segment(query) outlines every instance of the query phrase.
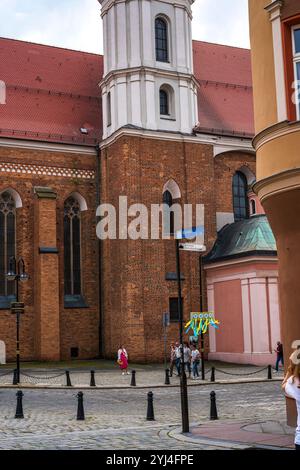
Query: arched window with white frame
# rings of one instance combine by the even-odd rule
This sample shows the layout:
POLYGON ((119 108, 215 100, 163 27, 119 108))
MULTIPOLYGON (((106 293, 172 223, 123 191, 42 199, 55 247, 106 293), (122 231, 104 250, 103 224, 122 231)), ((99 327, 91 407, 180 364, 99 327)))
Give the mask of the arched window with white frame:
POLYGON ((168 25, 167 20, 161 17, 157 17, 155 21, 155 38, 156 60, 159 62, 169 62, 169 55, 168 32, 168 25))
POLYGON ((7 298, 15 296, 15 282, 9 282, 6 275, 8 271, 10 258, 16 256, 16 202, 11 191, 6 190, 0 194, 0 298, 7 298))
POLYGON ((81 268, 81 212, 80 201, 75 196, 71 195, 65 202, 64 207, 64 290, 65 296, 80 296, 82 293, 81 268))

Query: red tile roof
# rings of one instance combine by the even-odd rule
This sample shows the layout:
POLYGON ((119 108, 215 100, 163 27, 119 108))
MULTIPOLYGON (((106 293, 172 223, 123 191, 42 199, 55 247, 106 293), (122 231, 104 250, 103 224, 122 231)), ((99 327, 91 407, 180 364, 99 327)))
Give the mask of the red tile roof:
MULTIPOLYGON (((103 75, 103 56, 49 46, 40 45, 16 40, 0 38, 0 77, 7 85, 7 102, 5 106, 0 105, 0 136, 70 143, 94 145, 102 138, 102 119, 100 89, 98 85, 103 75), (86 137, 80 131, 81 127, 87 127, 89 132, 86 137)), ((194 41, 194 72, 199 85, 198 101, 199 105, 199 122, 198 131, 228 134, 234 133, 250 136, 254 134, 250 50, 194 41)))
POLYGON ((251 64, 251 59, 250 50, 202 42, 193 41, 194 67, 194 73, 199 85, 198 97, 199 123, 198 130, 208 131, 219 134, 233 134, 250 136, 254 136, 254 122, 253 99, 251 64))
POLYGON ((9 136, 14 135, 21 138, 30 138, 38 140, 71 142, 93 144, 99 141, 102 131, 102 119, 99 83, 103 74, 103 56, 8 39, 0 39, 0 79, 7 84, 7 94, 6 105, 0 107, 0 136, 9 136), (80 131, 80 127, 89 127, 89 136, 83 136, 80 131))

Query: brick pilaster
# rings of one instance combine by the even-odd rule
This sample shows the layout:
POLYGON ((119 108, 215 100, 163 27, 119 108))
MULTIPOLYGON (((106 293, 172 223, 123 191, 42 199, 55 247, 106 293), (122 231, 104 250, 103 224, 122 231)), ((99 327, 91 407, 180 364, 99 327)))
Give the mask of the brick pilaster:
POLYGON ((35 353, 37 359, 42 360, 60 360, 60 336, 59 293, 59 265, 57 245, 56 224, 56 204, 57 194, 50 188, 34 187, 35 196, 34 209, 34 262, 35 268, 34 272, 35 288, 35 353))

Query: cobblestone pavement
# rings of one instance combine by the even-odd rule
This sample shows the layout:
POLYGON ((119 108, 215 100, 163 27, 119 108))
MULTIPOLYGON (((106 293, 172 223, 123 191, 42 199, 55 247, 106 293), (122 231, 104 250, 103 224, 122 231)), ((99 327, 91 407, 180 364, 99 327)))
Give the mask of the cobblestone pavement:
MULTIPOLYGON (((87 390, 84 394, 86 421, 82 422, 76 421, 77 403, 76 392, 71 390, 25 390, 23 402, 25 420, 14 420, 16 405, 16 390, 0 389, 0 449, 151 449, 175 449, 179 450, 213 448, 217 447, 178 441, 167 434, 175 427, 180 426, 181 419, 179 390, 175 388, 168 389, 162 388, 154 391, 154 400, 156 421, 155 426, 145 420, 147 405, 147 390, 136 389, 124 390, 87 390)), ((259 421, 270 420, 285 421, 285 400, 280 388, 280 383, 274 382, 227 385, 211 385, 195 387, 189 390, 190 421, 196 423, 208 421, 210 405, 210 391, 216 390, 219 416, 221 420, 232 419, 245 420, 253 423, 259 421)))

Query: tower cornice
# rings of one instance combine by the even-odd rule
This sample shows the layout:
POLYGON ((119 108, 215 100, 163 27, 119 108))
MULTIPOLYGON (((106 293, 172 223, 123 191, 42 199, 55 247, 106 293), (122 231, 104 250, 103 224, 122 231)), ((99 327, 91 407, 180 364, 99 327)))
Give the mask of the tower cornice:
POLYGON ((100 88, 108 84, 112 78, 116 78, 127 77, 138 74, 145 76, 148 74, 155 76, 159 75, 159 76, 167 78, 173 78, 191 81, 198 89, 199 84, 194 75, 186 73, 176 71, 161 69, 150 67, 136 67, 132 68, 128 68, 109 72, 103 79, 99 84, 100 88))
MULTIPOLYGON (((168 0, 155 0, 157 3, 161 3, 170 4, 175 7, 184 8, 188 13, 190 17, 192 16, 191 7, 195 1, 196 0, 178 0, 174 1, 168 0)), ((109 9, 114 5, 124 3, 129 3, 134 0, 98 0, 98 1, 101 5, 101 14, 102 18, 106 15, 109 9)), ((153 0, 143 0, 148 2, 152 2, 153 0)))

